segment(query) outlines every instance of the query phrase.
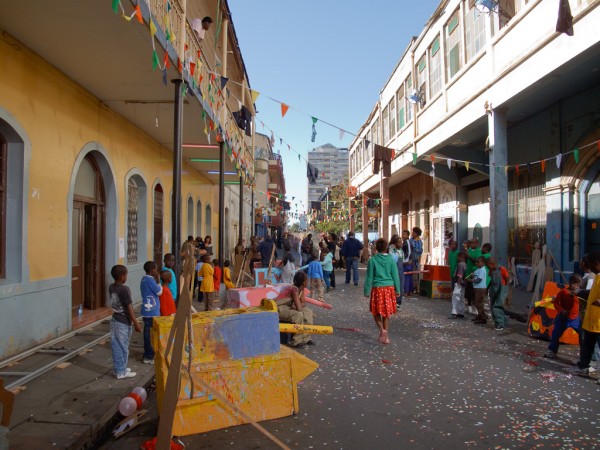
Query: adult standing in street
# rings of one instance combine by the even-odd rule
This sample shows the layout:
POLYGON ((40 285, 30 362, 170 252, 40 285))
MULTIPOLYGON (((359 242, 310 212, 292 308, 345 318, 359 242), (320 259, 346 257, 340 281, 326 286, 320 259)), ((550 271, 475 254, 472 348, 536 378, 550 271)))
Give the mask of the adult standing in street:
POLYGON ((388 333, 389 317, 397 312, 396 298, 400 296, 400 283, 396 264, 390 254, 386 253, 389 243, 384 239, 378 239, 375 246, 377 253, 370 258, 368 264, 364 287, 364 295, 370 299, 370 311, 373 316, 379 331, 379 343, 384 344, 390 344, 388 333))
POLYGON ((355 232, 350 231, 347 238, 344 243, 341 250, 341 256, 345 257, 346 261, 346 277, 345 284, 350 284, 351 272, 353 277, 354 285, 357 286, 359 281, 358 266, 361 251, 363 248, 363 244, 355 238, 355 232))
POLYGON ((309 263, 308 262, 311 256, 313 248, 312 235, 313 234, 308 234, 302 241, 301 245, 302 261, 302 266, 303 266, 309 263))
MULTIPOLYGON (((404 254, 403 269, 405 274, 407 272, 412 272, 413 269, 411 257, 410 233, 409 230, 403 230, 401 238, 402 240, 402 250, 404 254)), ((413 292, 413 287, 412 274, 408 274, 404 276, 403 290, 403 294, 408 294, 413 292)))
POLYGON ((275 244, 271 236, 268 233, 263 242, 259 243, 258 250, 261 255, 261 263, 263 268, 267 268, 270 262, 272 254, 276 257, 273 251, 275 244))
POLYGON ((334 233, 330 233, 327 237, 327 247, 332 256, 332 262, 333 266, 330 275, 330 285, 331 289, 335 289, 336 286, 335 281, 335 268, 337 260, 336 256, 337 244, 337 235, 334 233))
POLYGON ((418 227, 413 227, 411 236, 410 240, 411 252, 411 256, 413 268, 413 277, 413 283, 414 293, 417 294, 419 293, 419 280, 420 262, 421 256, 423 252, 423 243, 421 239, 422 230, 418 227))

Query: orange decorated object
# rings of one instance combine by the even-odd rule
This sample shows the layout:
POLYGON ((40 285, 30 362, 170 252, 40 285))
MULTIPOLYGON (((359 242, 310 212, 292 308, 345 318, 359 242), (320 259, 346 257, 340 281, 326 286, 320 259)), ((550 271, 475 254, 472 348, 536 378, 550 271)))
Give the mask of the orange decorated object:
MULTIPOLYGON (((528 323, 528 332, 530 336, 547 340, 550 340, 553 329, 553 323, 557 313, 550 299, 556 296, 560 290, 555 282, 547 282, 545 285, 542 298, 544 299, 537 303, 530 315, 528 323)), ((577 331, 569 327, 565 331, 562 335, 559 341, 563 344, 575 345, 579 345, 579 336, 577 331)))
POLYGON ((425 272, 423 274, 423 280, 438 281, 445 281, 450 282, 451 280, 450 274, 450 270, 449 266, 433 265, 425 265, 424 268, 425 272))

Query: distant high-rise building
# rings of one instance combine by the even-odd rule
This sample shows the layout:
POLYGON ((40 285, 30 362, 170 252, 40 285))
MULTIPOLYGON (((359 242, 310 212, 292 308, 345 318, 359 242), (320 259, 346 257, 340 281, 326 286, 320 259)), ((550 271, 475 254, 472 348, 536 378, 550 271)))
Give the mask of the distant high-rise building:
POLYGON ((330 144, 326 144, 313 149, 308 155, 308 163, 317 168, 318 172, 318 176, 315 184, 308 183, 308 204, 313 201, 317 201, 328 186, 335 186, 348 177, 348 149, 336 147, 330 144))

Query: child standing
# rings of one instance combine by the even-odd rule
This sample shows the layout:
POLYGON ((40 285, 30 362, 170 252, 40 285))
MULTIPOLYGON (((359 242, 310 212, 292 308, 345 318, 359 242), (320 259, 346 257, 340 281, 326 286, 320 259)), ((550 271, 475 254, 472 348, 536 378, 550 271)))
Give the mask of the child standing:
POLYGON ((508 292, 508 279, 509 275, 507 269, 503 267, 498 267, 495 258, 490 257, 485 261, 489 272, 490 281, 488 290, 490 301, 490 306, 494 323, 494 331, 502 331, 506 327, 507 321, 506 315, 504 309, 504 304, 506 300, 508 292))
MULTIPOLYGON (((466 254, 460 251, 456 256, 456 267, 454 275, 452 279, 453 284, 452 305, 452 310, 450 319, 464 319, 464 306, 465 284, 466 286, 465 276, 467 268, 466 261, 466 254)), ((453 258, 452 254, 453 252, 451 243, 449 258, 453 258)))
POLYGON ((378 341, 383 344, 389 344, 388 329, 389 321, 389 317, 397 312, 396 299, 400 294, 400 284, 397 267, 393 259, 386 251, 388 246, 386 239, 378 239, 375 244, 377 253, 369 259, 364 287, 364 293, 365 297, 370 298, 370 311, 374 318, 380 333, 378 341))
POLYGON ((198 275, 202 278, 200 289, 203 295, 204 303, 204 310, 207 311, 214 310, 215 305, 217 298, 214 288, 214 268, 211 263, 210 255, 206 254, 201 258, 203 263, 198 275))
POLYGON ((126 267, 122 265, 115 265, 111 270, 111 274, 115 282, 108 287, 113 315, 110 322, 112 354, 113 362, 113 371, 117 379, 121 379, 135 377, 136 373, 131 371, 127 366, 130 339, 132 332, 131 327, 132 323, 137 332, 141 332, 141 328, 134 315, 130 289, 125 285, 127 278, 128 272, 126 267))
POLYGON ((474 304, 477 311, 477 315, 472 321, 476 324, 486 324, 488 318, 485 312, 484 305, 484 300, 487 293, 487 288, 486 281, 487 275, 485 267, 485 258, 481 256, 476 259, 476 265, 477 269, 473 272, 468 280, 473 283, 474 297, 474 304))
POLYGON ((297 270, 308 269, 308 277, 310 286, 311 294, 311 298, 315 298, 315 293, 319 301, 324 301, 323 276, 323 271, 319 257, 319 251, 314 249, 310 256, 310 262, 306 265, 297 270))
MULTIPOLYGON (((308 283, 308 278, 305 272, 299 270, 294 276, 293 285, 288 292, 288 296, 276 301, 280 321, 288 322, 300 325, 313 325, 313 314, 312 310, 306 307, 304 291, 308 283)), ((289 346, 300 349, 307 345, 315 345, 309 334, 293 333, 289 346)))
POLYGON ((232 283, 230 264, 231 265, 229 260, 225 260, 223 266, 224 264, 223 273, 223 280, 225 285, 227 289, 231 289, 235 288, 235 286, 233 282, 232 283))
POLYGON ((323 247, 322 252, 323 259, 321 262, 323 273, 323 278, 325 282, 326 287, 326 291, 329 292, 331 288, 331 275, 333 271, 333 254, 329 251, 328 247, 323 247))
POLYGON ((559 339, 568 327, 572 327, 575 331, 580 332, 579 304, 579 300, 577 295, 582 278, 579 274, 570 275, 568 288, 564 288, 560 290, 552 302, 556 311, 550 343, 544 357, 551 358, 556 358, 560 344, 559 339))
MULTIPOLYGON (((166 253, 163 260, 164 264, 162 271, 168 270, 171 274, 171 280, 168 284, 168 287, 171 293, 173 301, 177 301, 178 297, 177 286, 177 281, 176 276, 174 271, 175 263, 175 256, 171 253, 166 253)), ((161 277, 162 280, 162 274, 161 277)))
POLYGON ((160 302, 159 297, 162 293, 162 289, 158 282, 158 275, 157 266, 154 261, 147 261, 143 266, 146 274, 142 278, 140 286, 142 299, 141 313, 144 323, 144 345, 143 364, 153 364, 154 360, 154 350, 152 346, 150 333, 153 323, 153 317, 160 316, 160 302))
POLYGON ((160 301, 160 316, 168 316, 172 315, 176 313, 176 306, 170 289, 170 285, 172 281, 172 270, 164 270, 160 272, 160 277, 162 284, 162 292, 159 299, 160 301))
POLYGON ((213 305, 215 310, 221 310, 221 305, 220 290, 222 275, 222 271, 219 265, 219 261, 217 259, 213 259, 212 263, 214 268, 213 281, 214 286, 214 290, 216 294, 215 304, 213 305))
POLYGON ((201 285, 203 278, 200 274, 202 267, 204 263, 203 260, 203 256, 201 256, 197 262, 196 267, 196 277, 198 288, 198 302, 202 303, 204 299, 203 293, 201 289, 201 285))

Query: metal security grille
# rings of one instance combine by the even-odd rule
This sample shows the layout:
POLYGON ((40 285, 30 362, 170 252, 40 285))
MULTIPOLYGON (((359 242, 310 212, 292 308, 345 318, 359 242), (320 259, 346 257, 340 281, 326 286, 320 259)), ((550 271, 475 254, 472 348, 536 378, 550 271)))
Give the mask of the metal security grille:
POLYGON ((128 263, 136 263, 138 260, 138 205, 139 193, 137 184, 133 178, 130 178, 128 184, 128 207, 127 230, 127 259, 128 263))
POLYGON ((546 204, 543 189, 545 185, 545 178, 540 166, 516 172, 511 172, 509 179, 508 208, 509 232, 509 257, 514 256, 517 263, 531 264, 531 255, 535 242, 539 242, 540 246, 545 244, 546 236, 546 204))

